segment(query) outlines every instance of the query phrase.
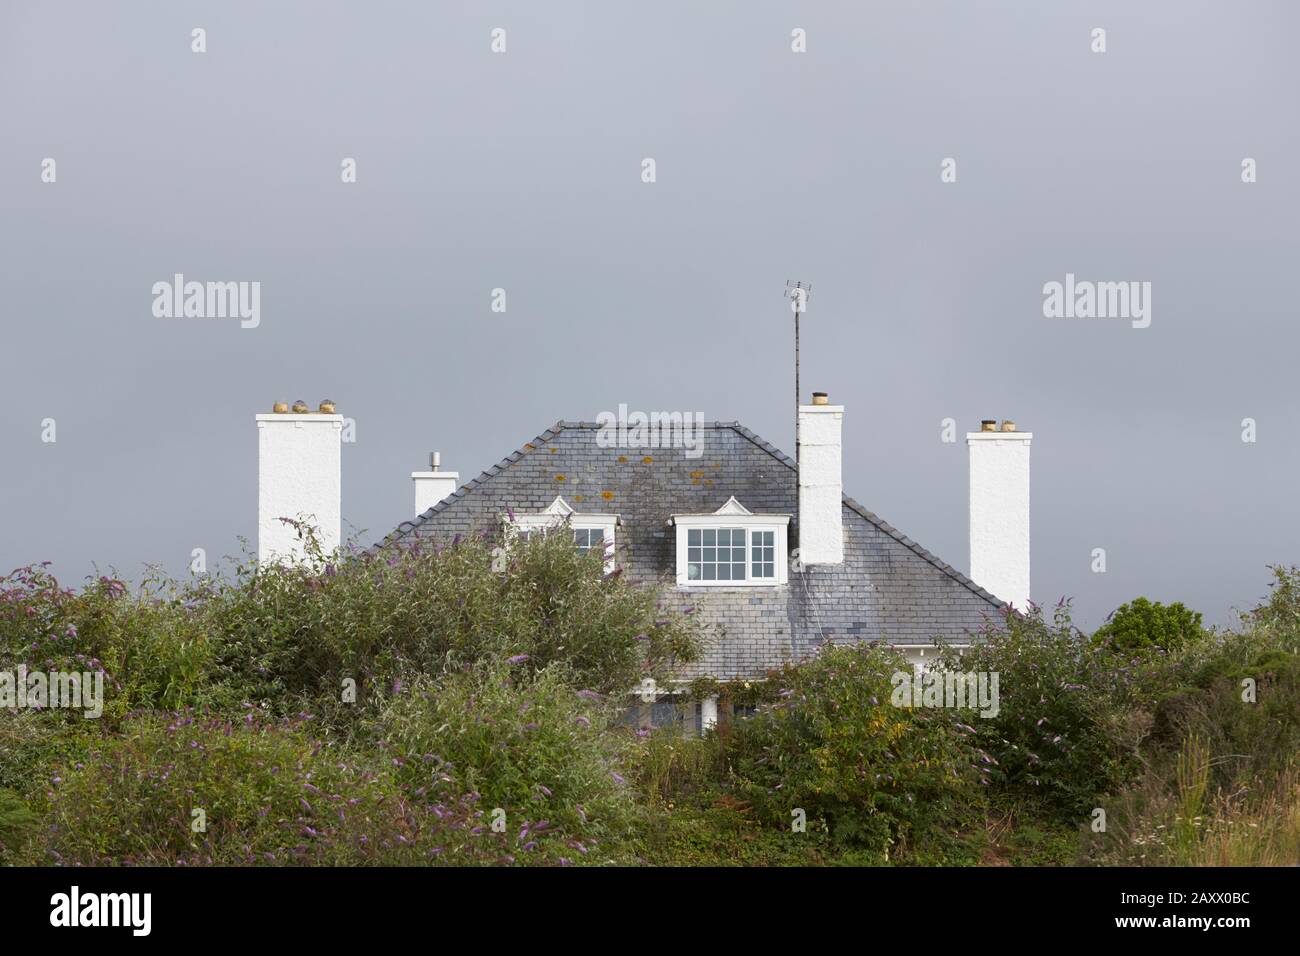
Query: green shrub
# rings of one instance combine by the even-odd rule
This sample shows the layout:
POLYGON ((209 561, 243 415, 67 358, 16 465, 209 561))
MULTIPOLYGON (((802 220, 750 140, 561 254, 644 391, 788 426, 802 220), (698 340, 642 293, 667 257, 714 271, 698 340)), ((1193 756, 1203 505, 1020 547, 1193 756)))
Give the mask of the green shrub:
POLYGON ((725 775, 726 751, 724 737, 716 733, 698 737, 684 737, 676 726, 662 728, 637 737, 626 755, 631 774, 642 798, 650 802, 671 805, 698 797, 710 797, 725 775))
POLYGON ((646 827, 645 846, 642 863, 653 866, 757 867, 822 865, 837 858, 844 851, 833 846, 824 832, 799 833, 759 827, 743 809, 728 805, 709 805, 701 807, 686 806, 655 812, 646 827))
POLYGON ((302 723, 268 722, 250 712, 240 721, 182 713, 131 718, 119 735, 96 744, 83 762, 58 769, 33 807, 41 822, 25 852, 30 863, 74 865, 114 865, 395 864, 490 861, 503 855, 499 839, 482 831, 476 808, 464 800, 426 807, 407 802, 389 775, 372 761, 310 737, 302 723))
POLYGON ((1300 762, 1300 655, 1278 649, 1261 649, 1256 635, 1231 636, 1216 645, 1213 655, 1199 656, 1191 685, 1179 687, 1161 698, 1155 711, 1153 743, 1171 753, 1191 737, 1202 741, 1216 757, 1212 765, 1214 785, 1219 789, 1253 785, 1256 781, 1286 772, 1300 762), (1244 681, 1252 682, 1249 694, 1244 681))
POLYGON ((195 703, 204 684, 211 676, 211 649, 203 623, 194 612, 202 593, 202 585, 184 587, 152 574, 132 596, 123 582, 103 575, 78 592, 60 587, 41 565, 16 570, 0 580, 0 666, 12 669, 23 663, 32 671, 105 672, 105 719, 111 722, 138 708, 171 708, 195 703))
POLYGON ((24 801, 17 793, 4 789, 0 789, 0 865, 11 864, 15 850, 24 843, 30 830, 36 822, 37 818, 24 801))
POLYGON ((102 576, 78 593, 61 587, 42 567, 23 568, 0 580, 0 666, 26 664, 33 669, 106 671, 106 720, 112 722, 134 710, 184 707, 233 710, 249 702, 286 717, 307 709, 335 725, 347 726, 360 714, 374 714, 401 686, 420 676, 455 671, 467 664, 526 654, 530 672, 561 665, 574 686, 609 695, 637 685, 645 676, 667 682, 674 667, 697 656, 700 641, 690 617, 659 609, 657 592, 604 573, 599 553, 581 554, 559 535, 516 543, 504 565, 483 538, 371 555, 348 555, 290 566, 241 564, 229 579, 214 577, 181 584, 153 576, 132 594, 120 580, 102 576), (355 701, 344 699, 345 686, 355 686, 355 701))
POLYGON ((562 665, 574 686, 605 694, 624 691, 647 676, 665 680, 675 663, 692 659, 698 644, 689 618, 658 611, 656 592, 604 574, 598 553, 583 555, 558 536, 515 543, 505 567, 495 570, 491 543, 477 538, 446 547, 430 546, 350 558, 316 572, 306 565, 264 568, 218 590, 204 605, 204 618, 218 646, 219 676, 254 701, 280 702, 314 694, 322 713, 345 717, 358 709, 339 706, 344 680, 355 680, 361 709, 377 709, 401 687, 422 675, 437 675, 479 662, 527 655, 529 672, 562 665))
POLYGON ((768 678, 778 684, 781 701, 734 725, 728 738, 728 758, 734 777, 731 786, 766 826, 790 830, 796 810, 804 810, 809 832, 825 831, 837 846, 865 849, 882 862, 897 844, 910 842, 929 827, 940 826, 963 807, 981 801, 979 781, 988 758, 970 742, 969 713, 940 708, 895 707, 891 702, 894 673, 913 673, 905 658, 884 649, 864 646, 827 646, 813 659, 787 667, 768 678))
POLYGON ((1132 602, 1121 605, 1093 635, 1093 641, 1105 645, 1115 652, 1128 653, 1157 649, 1167 652, 1175 651, 1196 640, 1202 633, 1200 613, 1191 611, 1181 603, 1166 605, 1140 597, 1132 602))
POLYGON ((1243 630, 1256 635, 1266 646, 1292 653, 1300 653, 1300 567, 1275 566, 1270 569, 1273 574, 1268 600, 1242 615, 1243 630))
POLYGON ((976 742, 996 759, 991 777, 998 793, 1044 805, 1053 821, 1083 821, 1100 795, 1130 780, 1140 767, 1139 745, 1149 731, 1154 701, 1176 683, 1175 671, 1162 655, 1129 656, 1112 652, 1107 645, 1088 641, 1071 623, 1069 604, 1060 602, 1050 622, 1036 605, 1025 615, 1009 615, 1003 627, 986 631, 983 640, 960 652, 950 648, 943 654, 946 667, 999 673, 999 711, 995 717, 973 721, 976 742))
POLYGON ((492 815, 499 811, 508 835, 507 846, 518 859, 543 858, 578 862, 598 847, 600 859, 607 857, 606 845, 630 833, 636 813, 635 796, 618 767, 614 739, 607 731, 612 706, 593 699, 595 694, 574 689, 566 682, 564 669, 556 664, 534 673, 518 658, 508 662, 486 662, 436 680, 422 679, 393 699, 377 720, 371 734, 398 765, 397 776, 409 793, 449 800, 457 794, 472 793, 492 815))

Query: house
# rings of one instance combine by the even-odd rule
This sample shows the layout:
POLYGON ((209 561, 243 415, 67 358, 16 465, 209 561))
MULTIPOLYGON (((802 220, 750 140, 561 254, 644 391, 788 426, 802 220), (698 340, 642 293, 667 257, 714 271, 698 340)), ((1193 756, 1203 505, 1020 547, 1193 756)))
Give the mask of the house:
MULTIPOLYGON (((920 667, 939 641, 961 647, 988 622, 1000 620, 1006 603, 1023 610, 1029 599, 1029 435, 989 420, 969 435, 972 580, 842 493, 841 457, 844 410, 819 393, 799 410, 800 465, 738 422, 699 422, 694 436, 679 415, 666 432, 640 428, 630 442, 625 429, 612 441, 609 422, 559 422, 472 480, 460 484, 458 473, 443 471, 435 454, 431 471, 412 473, 416 515, 398 525, 376 548, 404 547, 419 539, 447 539, 486 529, 502 529, 505 539, 564 526, 580 548, 603 548, 608 565, 633 579, 664 583, 666 603, 699 615, 713 636, 701 660, 681 671, 683 683, 703 675, 725 680, 759 677, 769 668, 807 656, 824 642, 880 641, 898 647, 920 667)), ((338 545, 340 416, 300 412, 257 416, 261 438, 259 554, 264 561, 292 555, 297 538, 277 520, 280 515, 326 515, 333 524, 321 531, 326 547, 338 545)), ((706 701, 687 717, 703 727, 716 720, 716 701, 706 701)))

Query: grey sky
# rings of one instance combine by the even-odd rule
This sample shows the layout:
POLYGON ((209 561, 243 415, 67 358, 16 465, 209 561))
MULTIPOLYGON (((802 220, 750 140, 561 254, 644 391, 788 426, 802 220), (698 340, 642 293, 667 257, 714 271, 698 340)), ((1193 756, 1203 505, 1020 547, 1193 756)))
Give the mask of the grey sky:
POLYGON ((789 277, 815 283, 803 341, 803 383, 845 404, 845 491, 955 566, 968 569, 966 444, 940 442, 941 419, 1013 418, 1033 434, 1033 594, 1040 603, 1070 594, 1087 626, 1135 595, 1189 602, 1215 624, 1265 594, 1269 563, 1297 561, 1300 406, 1295 385, 1298 128, 1300 6, 1288 2, 864 3, 28 3, 0 6, 0 567, 47 559, 72 584, 98 564, 136 576, 146 561, 183 573, 196 546, 215 558, 256 535, 256 414, 280 400, 332 398, 357 424, 357 443, 344 446, 344 520, 370 544, 411 514, 410 474, 437 447, 445 466, 471 478, 560 418, 590 420, 620 404, 739 420, 782 448, 792 447, 789 277), (1151 281, 1153 324, 1043 318, 1042 285, 1070 272, 1082 279, 1151 281), (261 281, 263 321, 154 319, 150 286, 178 271, 192 279, 261 281), (357 158, 359 183, 340 183, 341 158, 357 158), (489 52, 491 28, 507 29, 508 53, 489 52), (190 53, 191 28, 206 28, 208 52, 190 53), (489 311, 492 288, 507 289, 508 313, 489 311), (1107 29, 1107 53, 1090 52, 1091 28, 1107 29), (1259 182, 1241 183, 1242 158, 1257 159, 1259 182), (943 157, 957 159, 957 183, 939 182, 943 157), (789 51, 793 28, 807 29, 808 53, 789 51), (40 182, 42 158, 57 160, 57 184, 40 182), (1089 571, 1094 547, 1107 549, 1107 574, 1089 571), (1258 420, 1258 442, 1241 442, 1242 418, 1258 420), (641 183, 641 159, 656 159, 658 182, 641 183), (43 418, 57 420, 57 443, 41 443, 43 418))

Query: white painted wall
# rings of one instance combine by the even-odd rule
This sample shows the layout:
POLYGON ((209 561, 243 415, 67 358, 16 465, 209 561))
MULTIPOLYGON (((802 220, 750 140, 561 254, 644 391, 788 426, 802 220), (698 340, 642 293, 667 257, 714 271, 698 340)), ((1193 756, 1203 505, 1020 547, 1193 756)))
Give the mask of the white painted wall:
POLYGON ((304 553, 295 529, 278 520, 282 517, 306 520, 316 528, 322 550, 327 554, 337 549, 341 542, 341 441, 343 417, 336 414, 257 414, 256 419, 259 435, 258 491, 259 501, 258 560, 262 563, 302 560, 304 553))
POLYGON ((799 432, 798 547, 800 559, 804 565, 838 565, 844 562, 842 487, 842 425, 844 405, 800 405, 799 410, 799 432))
POLYGON ((1030 599, 1030 455, 1031 433, 997 431, 967 433, 970 463, 970 576, 974 582, 1019 610, 1026 610, 1030 599))
POLYGON ((415 516, 420 515, 452 494, 458 487, 459 476, 457 472, 431 471, 411 473, 414 489, 415 516))

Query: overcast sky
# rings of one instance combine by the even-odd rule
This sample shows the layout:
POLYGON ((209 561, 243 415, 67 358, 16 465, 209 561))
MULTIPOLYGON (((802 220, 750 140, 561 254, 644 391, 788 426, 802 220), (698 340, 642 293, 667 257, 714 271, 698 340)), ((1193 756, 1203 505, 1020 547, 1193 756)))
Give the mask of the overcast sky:
POLYGON ((371 544, 412 513, 410 475, 437 448, 446 467, 473 477, 559 419, 591 419, 620 405, 740 421, 783 449, 793 448, 791 314, 781 293, 788 277, 815 284, 803 334, 803 385, 845 405, 845 491, 960 570, 968 570, 966 432, 985 417, 1012 418, 1033 434, 1033 596, 1040 602, 1071 596, 1086 627, 1132 596, 1185 601, 1220 625, 1267 593, 1268 563, 1300 562, 1300 390, 1296 385, 1300 122, 1300 5, 1290 2, 814 2, 44 3, 5 1, 0 18, 0 566, 48 560, 70 584, 110 565, 135 578, 147 561, 184 573, 197 546, 214 559, 256 539, 256 415, 277 400, 332 398, 357 424, 357 442, 344 446, 344 528, 371 544), (261 282, 261 322, 154 318, 152 286, 180 271, 189 279, 261 282), (1043 285, 1070 272, 1082 280, 1151 282, 1151 323, 1043 317, 1043 285), (357 183, 340 182, 344 157, 357 160, 357 183), (507 312, 490 311, 492 289, 506 289, 507 312), (941 441, 943 419, 957 420, 958 442, 941 441), (1106 574, 1091 571, 1093 548, 1106 549, 1106 574), (191 52, 193 28, 206 29, 206 53, 191 52), (1256 159, 1258 182, 1242 183, 1244 158, 1256 159), (1242 419, 1256 419, 1257 442, 1242 442, 1242 419), (791 52, 794 29, 806 30, 807 53, 791 52), (495 27, 506 30, 506 53, 490 50, 495 27), (42 442, 42 420, 55 419, 57 442, 42 442), (957 182, 940 181, 947 157, 956 160, 957 182), (656 182, 641 181, 644 158, 655 159, 656 182), (55 159, 56 182, 42 182, 43 159, 55 159), (1106 52, 1092 52, 1096 27, 1106 29, 1106 52))

